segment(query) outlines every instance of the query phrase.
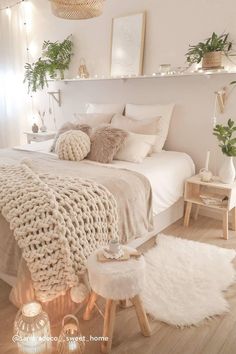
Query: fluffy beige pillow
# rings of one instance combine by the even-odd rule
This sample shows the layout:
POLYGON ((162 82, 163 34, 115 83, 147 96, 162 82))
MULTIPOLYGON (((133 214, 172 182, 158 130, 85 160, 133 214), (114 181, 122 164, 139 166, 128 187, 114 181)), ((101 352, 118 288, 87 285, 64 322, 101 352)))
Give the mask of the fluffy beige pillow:
POLYGON ((124 143, 123 145, 116 154, 114 158, 114 159, 119 160, 140 163, 147 157, 150 151, 155 143, 156 139, 156 135, 145 135, 141 134, 129 133, 128 137, 126 138, 124 143))
POLYGON ((57 154, 58 154, 59 159, 63 160, 80 161, 84 159, 88 154, 90 150, 90 139, 87 134, 79 130, 70 130, 60 135, 57 140, 55 149, 57 154))
POLYGON ((134 119, 123 115, 117 114, 115 115, 114 115, 111 122, 111 126, 117 128, 118 128, 129 131, 130 132, 141 134, 151 135, 155 135, 159 130, 159 125, 160 117, 153 118, 149 119, 141 120, 134 119))
POLYGON ((51 147, 50 152, 55 152, 55 148, 57 140, 58 140, 59 136, 67 131, 74 130, 80 130, 89 136, 91 135, 92 129, 89 125, 85 124, 74 123, 70 122, 65 122, 58 131, 54 139, 53 143, 51 147))
POLYGON ((111 163, 114 157, 117 152, 122 146, 125 140, 128 135, 128 133, 120 129, 113 128, 109 126, 101 127, 96 129, 96 130, 91 137, 91 147, 90 152, 87 158, 91 160, 103 163, 111 163))
POLYGON ((79 114, 75 114, 76 120, 79 124, 87 124, 92 127, 97 127, 104 124, 108 124, 110 123, 113 116, 113 113, 83 113, 79 114))

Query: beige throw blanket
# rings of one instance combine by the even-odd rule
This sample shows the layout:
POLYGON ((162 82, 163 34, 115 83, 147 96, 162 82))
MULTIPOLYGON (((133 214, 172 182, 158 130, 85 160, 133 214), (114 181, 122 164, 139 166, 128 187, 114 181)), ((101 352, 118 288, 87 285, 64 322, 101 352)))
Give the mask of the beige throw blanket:
POLYGON ((96 182, 74 177, 67 177, 44 174, 37 175, 25 164, 19 165, 0 165, 0 210, 5 218, 9 223, 30 271, 36 297, 42 301, 49 301, 66 292, 67 289, 78 284, 79 276, 85 271, 87 257, 100 246, 107 244, 108 240, 118 236, 118 221, 116 201, 110 192, 104 187, 96 182))

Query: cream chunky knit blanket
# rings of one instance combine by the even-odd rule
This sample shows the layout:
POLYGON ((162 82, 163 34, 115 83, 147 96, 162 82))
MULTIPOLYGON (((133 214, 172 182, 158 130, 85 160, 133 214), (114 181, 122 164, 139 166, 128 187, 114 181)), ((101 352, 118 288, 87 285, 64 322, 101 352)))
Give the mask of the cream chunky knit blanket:
POLYGON ((118 222, 116 201, 108 190, 95 182, 73 177, 59 177, 47 174, 36 175, 25 163, 20 165, 6 165, 0 166, 0 211, 9 223, 30 271, 36 296, 40 301, 48 301, 66 292, 69 288, 78 284, 80 275, 85 271, 87 258, 94 250, 108 242, 113 236, 118 237, 118 222))

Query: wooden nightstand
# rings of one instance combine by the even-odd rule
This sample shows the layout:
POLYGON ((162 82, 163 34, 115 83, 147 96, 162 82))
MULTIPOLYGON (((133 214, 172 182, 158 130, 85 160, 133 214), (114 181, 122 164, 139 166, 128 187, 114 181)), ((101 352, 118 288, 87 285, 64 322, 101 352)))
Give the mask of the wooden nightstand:
POLYGON ((218 177, 214 177, 212 182, 208 183, 202 182, 200 177, 201 176, 197 175, 190 178, 185 181, 185 188, 184 199, 187 203, 185 213, 184 222, 184 226, 188 227, 192 206, 192 204, 196 204, 197 206, 195 214, 195 219, 197 219, 199 208, 201 206, 217 209, 222 211, 223 217, 223 237, 228 240, 228 219, 229 213, 232 209, 232 230, 236 231, 236 181, 231 185, 227 184, 223 184, 218 177), (210 198, 222 200, 222 202, 220 202, 215 205, 210 204, 206 204, 206 199, 209 197, 210 198), (205 199, 205 203, 203 202, 203 198, 205 199))
POLYGON ((55 137, 56 133, 56 132, 49 131, 47 132, 43 132, 33 133, 32 131, 28 131, 23 133, 27 136, 27 143, 30 144, 32 142, 40 142, 52 139, 55 137))

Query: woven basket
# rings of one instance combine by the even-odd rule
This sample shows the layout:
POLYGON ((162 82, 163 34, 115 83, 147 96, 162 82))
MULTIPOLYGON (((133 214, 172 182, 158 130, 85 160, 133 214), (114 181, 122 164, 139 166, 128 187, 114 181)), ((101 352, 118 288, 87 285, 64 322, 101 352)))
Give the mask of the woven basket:
POLYGON ((51 3, 52 13, 56 16, 65 19, 74 20, 83 19, 87 19, 99 16, 102 14, 103 10, 104 2, 106 0, 48 0, 52 2, 51 3))
POLYGON ((202 64, 202 68, 205 69, 218 69, 222 68, 222 52, 220 51, 214 51, 216 52, 211 52, 204 54, 202 64))

